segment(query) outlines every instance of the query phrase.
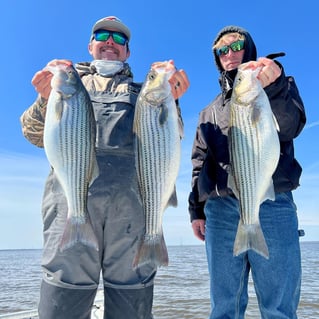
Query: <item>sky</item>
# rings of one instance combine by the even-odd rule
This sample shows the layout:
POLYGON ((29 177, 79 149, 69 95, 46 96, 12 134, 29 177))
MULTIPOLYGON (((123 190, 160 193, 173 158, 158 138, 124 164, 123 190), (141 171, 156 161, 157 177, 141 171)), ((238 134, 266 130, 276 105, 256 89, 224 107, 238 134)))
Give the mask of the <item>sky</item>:
POLYGON ((31 83, 32 76, 51 60, 63 58, 78 62, 91 60, 87 47, 92 26, 98 19, 110 15, 117 15, 130 29, 132 35, 130 45, 131 55, 127 62, 131 65, 135 81, 142 82, 153 62, 173 59, 177 67, 186 71, 190 81, 190 88, 180 100, 185 128, 185 136, 182 142, 182 160, 177 182, 178 208, 167 208, 163 218, 164 236, 168 245, 202 244, 193 236, 189 219, 187 199, 191 186, 191 165, 190 156, 199 112, 219 93, 218 74, 211 54, 211 44, 219 30, 227 25, 238 25, 248 30, 256 43, 259 57, 275 52, 285 51, 286 56, 279 59, 288 75, 294 76, 305 106, 307 115, 307 125, 295 142, 295 154, 303 169, 300 188, 293 192, 298 209, 299 225, 306 233, 303 241, 319 240, 319 119, 318 106, 319 102, 317 54, 319 50, 319 24, 316 3, 310 0, 288 2, 271 0, 265 1, 232 1, 197 0, 175 1, 162 0, 157 2, 137 0, 108 1, 22 0, 0 0, 0 35, 2 46, 0 53, 1 69, 0 166, 0 249, 25 249, 42 247, 41 203, 44 185, 49 169, 44 150, 31 144, 23 137, 19 117, 35 101, 36 93, 31 83))

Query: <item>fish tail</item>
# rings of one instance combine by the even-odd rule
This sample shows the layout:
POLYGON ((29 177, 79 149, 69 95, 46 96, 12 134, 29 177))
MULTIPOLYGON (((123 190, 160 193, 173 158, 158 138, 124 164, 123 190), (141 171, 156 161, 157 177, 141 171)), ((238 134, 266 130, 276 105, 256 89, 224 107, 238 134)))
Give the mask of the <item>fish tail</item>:
POLYGON ((140 245, 133 261, 133 270, 145 264, 153 264, 156 266, 168 266, 168 253, 163 234, 160 234, 150 238, 148 238, 145 236, 140 245))
POLYGON ((256 252, 267 259, 269 258, 269 253, 268 249, 260 224, 245 225, 240 220, 238 227, 234 245, 233 254, 236 256, 250 249, 254 250, 256 252))
POLYGON ((62 252, 78 243, 82 243, 84 245, 92 248, 98 251, 98 242, 91 223, 89 219, 84 222, 75 221, 71 219, 67 219, 64 232, 59 247, 62 252))

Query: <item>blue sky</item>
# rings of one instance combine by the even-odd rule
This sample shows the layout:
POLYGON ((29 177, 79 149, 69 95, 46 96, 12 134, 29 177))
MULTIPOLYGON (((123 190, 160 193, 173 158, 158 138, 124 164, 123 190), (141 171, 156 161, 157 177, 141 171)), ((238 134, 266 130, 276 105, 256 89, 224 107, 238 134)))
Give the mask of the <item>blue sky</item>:
POLYGON ((0 249, 23 248, 42 248, 41 200, 44 184, 49 167, 43 150, 32 145, 22 136, 19 117, 33 102, 36 97, 31 81, 34 73, 44 67, 48 61, 57 58, 66 58, 75 62, 92 60, 87 49, 91 28, 95 21, 107 15, 116 15, 130 27, 132 35, 130 46, 131 54, 129 61, 136 80, 142 82, 152 62, 173 59, 177 67, 185 69, 191 82, 189 90, 180 100, 185 126, 185 137, 182 143, 182 162, 177 184, 179 204, 178 208, 169 208, 164 214, 164 232, 167 244, 200 244, 191 231, 187 207, 187 198, 190 190, 191 170, 190 154, 196 126, 198 114, 219 92, 217 73, 211 53, 211 44, 216 34, 222 27, 232 24, 242 26, 251 32, 258 49, 258 57, 273 52, 285 51, 287 56, 280 58, 287 74, 294 76, 305 105, 308 119, 307 125, 295 142, 295 154, 303 168, 301 186, 293 193, 298 207, 300 227, 306 230, 306 236, 301 240, 319 240, 319 120, 318 105, 319 99, 318 80, 314 77, 318 75, 319 29, 318 12, 315 2, 309 0, 290 2, 268 0, 267 2, 245 1, 239 6, 237 1, 172 1, 164 0, 157 2, 137 0, 133 1, 92 1, 0 0, 0 29, 2 48, 0 55, 1 67, 0 165, 0 249))

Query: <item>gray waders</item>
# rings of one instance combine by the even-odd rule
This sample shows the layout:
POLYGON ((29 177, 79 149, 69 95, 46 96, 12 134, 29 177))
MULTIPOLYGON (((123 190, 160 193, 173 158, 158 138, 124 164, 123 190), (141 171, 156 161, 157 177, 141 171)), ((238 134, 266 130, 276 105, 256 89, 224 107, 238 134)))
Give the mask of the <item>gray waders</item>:
POLYGON ((44 274, 39 305, 39 319, 89 319, 91 310, 102 272, 105 297, 104 319, 152 319, 153 282, 157 269, 151 265, 145 265, 133 271, 132 264, 140 239, 144 232, 144 218, 138 191, 133 155, 124 153, 118 154, 111 152, 107 154, 99 154, 98 159, 100 174, 89 189, 88 207, 93 228, 99 243, 99 252, 80 243, 62 252, 58 248, 64 228, 67 211, 67 204, 60 185, 52 172, 47 181, 43 201, 44 243, 42 266, 44 274))

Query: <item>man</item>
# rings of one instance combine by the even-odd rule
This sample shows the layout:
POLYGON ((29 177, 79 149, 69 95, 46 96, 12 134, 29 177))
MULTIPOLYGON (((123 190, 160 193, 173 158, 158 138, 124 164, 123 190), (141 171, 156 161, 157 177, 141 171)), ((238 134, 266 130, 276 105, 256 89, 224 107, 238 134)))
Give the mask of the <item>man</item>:
MULTIPOLYGON (((90 318, 91 309, 99 283, 101 270, 104 285, 105 307, 105 319, 152 319, 153 283, 157 268, 152 265, 145 265, 133 271, 132 264, 139 240, 144 232, 144 218, 140 199, 134 162, 133 136, 132 129, 135 104, 141 85, 133 82, 133 76, 129 65, 125 61, 130 57, 129 42, 131 34, 127 26, 116 17, 110 16, 97 21, 93 27, 88 49, 94 60, 90 63, 79 63, 75 66, 92 100, 97 125, 96 150, 99 169, 99 175, 89 189, 88 208, 94 231, 99 243, 99 252, 80 244, 63 252, 60 251, 57 244, 61 238, 67 211, 67 202, 53 169, 48 177, 45 188, 42 207, 44 228, 44 244, 42 264, 43 272, 39 308, 39 319, 85 319, 90 318)), ((32 81, 39 96, 32 106, 22 114, 21 120, 24 134, 31 143, 43 148, 43 132, 47 102, 51 89, 50 81, 53 75, 45 69, 36 73, 32 81)), ((189 85, 185 72, 181 70, 175 72, 170 81, 174 98, 178 98, 185 92, 189 85)), ((65 60, 52 60, 48 65, 71 63, 65 60)), ((169 61, 169 67, 175 69, 173 61, 169 61)))
POLYGON ((189 197, 189 210, 194 234, 201 240, 205 240, 211 286, 211 312, 210 319, 225 318, 243 318, 248 300, 247 288, 249 273, 251 269, 262 318, 290 319, 297 318, 296 312, 300 294, 301 266, 297 214, 291 191, 298 187, 301 168, 294 157, 293 139, 298 136, 305 124, 306 119, 303 104, 292 76, 286 77, 282 65, 268 58, 260 58, 256 61, 257 54, 254 42, 250 34, 241 27, 227 26, 219 32, 213 44, 213 55, 220 74, 221 92, 200 114, 192 152, 193 171, 192 176, 192 190, 189 197), (233 85, 238 65, 248 61, 251 68, 261 67, 258 77, 270 101, 271 107, 280 127, 279 137, 280 143, 280 160, 273 177, 275 193, 276 197, 274 201, 268 200, 261 204, 259 215, 261 225, 268 247, 270 256, 268 260, 251 249, 237 256, 233 256, 233 248, 239 220, 239 209, 238 200, 227 186, 229 158, 228 141, 229 111, 233 85))

